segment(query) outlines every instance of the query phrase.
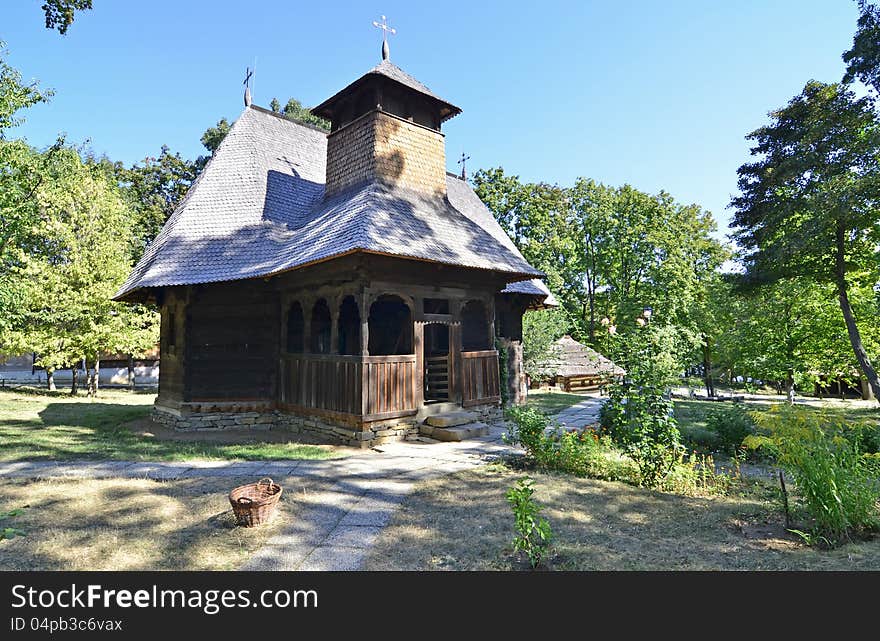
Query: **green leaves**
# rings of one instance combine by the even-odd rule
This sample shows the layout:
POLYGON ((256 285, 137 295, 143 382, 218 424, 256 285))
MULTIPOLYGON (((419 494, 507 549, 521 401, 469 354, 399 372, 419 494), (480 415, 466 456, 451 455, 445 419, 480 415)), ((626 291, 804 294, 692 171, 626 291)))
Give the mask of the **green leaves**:
MULTIPOLYGON (((18 536, 26 536, 26 532, 18 528, 8 527, 0 527, 0 541, 14 538, 18 536)), ((0 521, 1 521, 19 516, 24 513, 24 509, 19 508, 4 512, 0 512, 0 521)))
POLYGON ((513 511, 517 535, 512 542, 514 550, 525 552, 533 568, 537 567, 546 556, 553 537, 552 530, 548 521, 539 515, 543 508, 533 500, 534 491, 532 479, 524 478, 508 490, 506 497, 513 511))

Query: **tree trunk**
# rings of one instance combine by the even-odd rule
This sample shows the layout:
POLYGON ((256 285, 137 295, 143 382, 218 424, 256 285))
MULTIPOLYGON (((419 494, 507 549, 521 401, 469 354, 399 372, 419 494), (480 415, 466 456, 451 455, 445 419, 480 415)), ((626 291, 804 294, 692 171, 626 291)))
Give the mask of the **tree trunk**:
POLYGON ((75 364, 71 366, 71 372, 72 376, 70 394, 72 396, 76 396, 78 391, 78 376, 79 368, 75 364))
POLYGON ((708 337, 704 335, 702 344, 703 360, 704 379, 708 397, 711 398, 715 397, 715 391, 711 368, 712 367, 711 358, 711 354, 708 337))
POLYGON ((128 358, 128 386, 130 390, 135 390, 135 372, 133 355, 129 353, 128 358))
POLYGON ((88 396, 93 399, 96 395, 98 390, 99 360, 96 356, 92 369, 88 369, 88 396))
POLYGON ((842 226, 838 225, 836 233, 835 276, 840 306, 843 314, 852 347, 859 365, 869 384, 876 399, 880 399, 880 379, 871 363, 863 344, 848 297, 848 289, 846 281, 845 250, 845 234, 842 226))
POLYGON ((56 391, 56 388, 54 380, 54 368, 46 368, 47 380, 47 387, 48 391, 56 391))

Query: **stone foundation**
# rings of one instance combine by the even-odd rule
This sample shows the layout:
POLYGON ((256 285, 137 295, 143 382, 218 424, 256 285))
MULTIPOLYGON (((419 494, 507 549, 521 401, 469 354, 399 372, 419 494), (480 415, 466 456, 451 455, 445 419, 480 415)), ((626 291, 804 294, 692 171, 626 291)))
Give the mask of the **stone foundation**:
MULTIPOLYGON (((294 415, 276 410, 246 411, 216 411, 204 412, 182 411, 156 404, 152 411, 152 420, 169 428, 182 431, 253 430, 278 430, 301 436, 303 440, 320 443, 337 444, 361 448, 369 448, 391 442, 405 440, 407 436, 419 434, 420 419, 416 415, 375 422, 362 428, 333 423, 318 417, 294 415)), ((479 416, 479 420, 486 423, 494 423, 502 420, 503 414, 500 407, 493 405, 471 407, 465 410, 479 416)))
POLYGON ((311 442, 346 445, 361 448, 369 448, 389 442, 403 440, 409 435, 417 435, 419 422, 413 417, 406 417, 371 424, 363 429, 330 423, 315 417, 293 415, 275 410, 258 412, 213 412, 209 413, 191 412, 184 413, 160 406, 154 406, 151 420, 169 428, 182 431, 253 430, 279 430, 298 435, 311 442))

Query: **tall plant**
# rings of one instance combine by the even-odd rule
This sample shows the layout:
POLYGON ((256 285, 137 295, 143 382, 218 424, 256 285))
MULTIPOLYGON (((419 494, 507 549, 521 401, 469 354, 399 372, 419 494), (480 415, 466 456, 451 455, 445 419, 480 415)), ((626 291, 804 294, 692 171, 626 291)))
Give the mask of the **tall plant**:
POLYGON ((620 336, 615 335, 612 343, 615 361, 624 367, 626 375, 608 387, 609 399, 603 407, 600 418, 603 429, 609 433, 614 441, 635 461, 639 469, 641 485, 657 488, 674 467, 681 450, 680 435, 673 413, 673 405, 668 393, 668 387, 677 372, 675 333, 672 328, 654 326, 646 323, 638 329, 620 336))

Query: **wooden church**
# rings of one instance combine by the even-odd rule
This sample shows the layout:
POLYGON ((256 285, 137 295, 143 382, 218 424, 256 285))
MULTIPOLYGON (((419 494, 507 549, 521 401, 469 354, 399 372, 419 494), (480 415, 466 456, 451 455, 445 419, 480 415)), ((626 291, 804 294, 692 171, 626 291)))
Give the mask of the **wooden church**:
POLYGON ((311 111, 333 123, 329 134, 245 102, 246 107, 195 183, 114 298, 156 304, 161 311, 161 368, 153 419, 180 429, 247 427, 291 430, 313 439, 365 447, 417 433, 425 419, 466 408, 484 419, 497 416, 505 378, 514 402, 523 394, 521 321, 524 310, 554 304, 536 269, 528 264, 464 179, 447 172, 442 124, 462 111, 387 60, 387 45, 380 64, 311 111), (496 344, 509 353, 500 360, 496 344), (508 365, 506 377, 499 370, 501 361, 508 365))

